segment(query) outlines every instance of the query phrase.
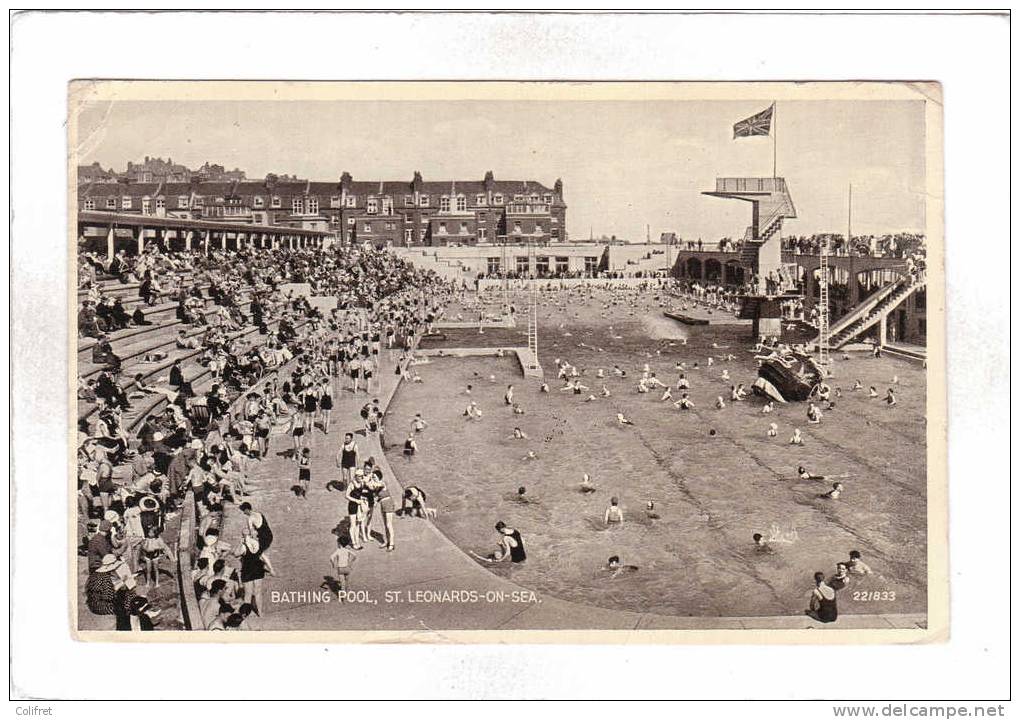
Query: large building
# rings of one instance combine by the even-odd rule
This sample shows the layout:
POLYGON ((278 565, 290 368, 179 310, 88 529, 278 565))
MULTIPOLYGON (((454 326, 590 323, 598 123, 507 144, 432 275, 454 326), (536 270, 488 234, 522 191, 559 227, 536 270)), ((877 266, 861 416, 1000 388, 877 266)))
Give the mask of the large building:
POLYGON ((347 242, 368 242, 380 246, 458 246, 509 242, 545 244, 567 242, 566 215, 562 181, 557 180, 551 188, 530 180, 496 180, 490 170, 481 180, 425 181, 417 171, 410 181, 356 181, 345 171, 337 182, 300 181, 270 175, 264 180, 204 181, 193 175, 188 182, 79 183, 79 210, 84 210, 248 222, 258 225, 283 225, 331 231, 347 242))

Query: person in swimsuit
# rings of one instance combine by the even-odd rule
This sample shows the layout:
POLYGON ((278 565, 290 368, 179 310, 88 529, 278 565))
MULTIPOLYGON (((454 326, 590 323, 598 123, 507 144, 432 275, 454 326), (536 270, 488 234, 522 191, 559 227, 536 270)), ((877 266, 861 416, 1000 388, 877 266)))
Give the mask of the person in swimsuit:
POLYGON ((295 489, 300 497, 306 498, 311 479, 311 449, 308 447, 304 447, 299 455, 295 456, 298 466, 298 483, 295 489))
POLYGON ((344 441, 337 455, 336 464, 341 470, 341 479, 345 484, 349 484, 352 480, 355 469, 359 462, 359 450, 354 438, 353 434, 348 432, 344 436, 344 441))
POLYGON ((610 504, 607 508, 604 514, 604 522, 606 526, 610 526, 614 524, 622 525, 624 521, 622 510, 619 506, 618 498, 614 496, 610 499, 610 504))
POLYGON ((328 380, 323 380, 319 389, 319 408, 321 412, 322 421, 324 433, 328 436, 329 432, 331 419, 331 412, 333 408, 333 401, 328 380))
POLYGON ((838 618, 838 614, 835 590, 826 583, 824 573, 817 571, 814 575, 815 586, 811 592, 809 608, 807 614, 824 623, 834 622, 838 618))
POLYGON ((349 580, 353 564, 357 561, 357 556, 350 551, 343 540, 338 538, 337 543, 337 547, 329 559, 332 575, 335 581, 338 592, 338 598, 342 603, 342 593, 349 591, 349 580))
POLYGON ((412 421, 412 429, 415 433, 419 433, 423 431, 427 428, 428 424, 423 418, 421 413, 417 413, 412 421))
POLYGON ((379 544, 388 551, 393 551, 395 547, 395 537, 393 523, 393 519, 396 511, 395 504, 383 478, 382 469, 375 468, 370 477, 368 485, 369 490, 374 494, 376 502, 382 512, 384 525, 384 541, 379 544))
POLYGON ((158 526, 152 525, 148 530, 140 548, 145 577, 146 589, 148 590, 151 580, 155 588, 159 588, 159 559, 164 556, 173 562, 175 558, 172 551, 160 535, 158 526))
POLYGON ((410 433, 404 443, 403 456, 409 461, 411 461, 416 453, 417 447, 415 442, 413 433, 410 433))
POLYGON ((355 550, 363 549, 362 540, 364 533, 361 527, 361 522, 364 515, 364 509, 365 502, 362 495, 362 481, 363 473, 359 468, 354 474, 344 494, 347 501, 347 512, 349 519, 351 540, 355 550))
POLYGON ((498 549, 493 553, 484 557, 472 552, 473 556, 482 561, 492 563, 508 561, 515 563, 520 563, 526 560, 526 553, 521 535, 518 530, 508 527, 502 520, 495 524, 495 529, 499 535, 498 549))
POLYGON ((260 615, 263 608, 262 601, 262 581, 265 576, 274 574, 271 563, 255 537, 248 535, 235 551, 235 555, 240 558, 240 578, 243 589, 243 597, 245 601, 253 606, 254 612, 260 615))
POLYGON ((580 491, 585 494, 595 493, 597 489, 591 481, 590 477, 588 473, 584 473, 580 487, 580 491))
POLYGON ((245 515, 246 523, 246 528, 243 534, 248 535, 253 535, 258 539, 260 547, 263 553, 268 551, 272 544, 274 535, 268 521, 262 513, 254 510, 249 502, 242 502, 238 509, 245 515))
POLYGON ((426 501, 426 494, 419 488, 415 486, 410 486, 404 490, 402 498, 402 503, 400 511, 402 516, 414 515, 420 518, 425 517, 426 501))

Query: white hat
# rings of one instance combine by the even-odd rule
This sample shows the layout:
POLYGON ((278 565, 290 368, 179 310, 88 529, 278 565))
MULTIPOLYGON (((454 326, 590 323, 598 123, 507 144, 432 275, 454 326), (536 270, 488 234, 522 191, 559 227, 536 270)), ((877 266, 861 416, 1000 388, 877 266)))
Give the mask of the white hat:
POLYGON ((120 518, 119 514, 115 511, 111 510, 107 510, 104 514, 104 519, 112 523, 117 522, 120 518))
POLYGON ((155 432, 153 435, 153 440, 157 442, 158 442, 164 439, 164 436, 162 432, 155 432))
POLYGON ((115 555, 111 553, 105 554, 102 559, 102 563, 97 570, 97 572, 107 572, 111 571, 120 565, 122 561, 115 555))
POLYGON ((203 442, 199 439, 195 438, 190 444, 191 449, 200 450, 203 448, 203 442))

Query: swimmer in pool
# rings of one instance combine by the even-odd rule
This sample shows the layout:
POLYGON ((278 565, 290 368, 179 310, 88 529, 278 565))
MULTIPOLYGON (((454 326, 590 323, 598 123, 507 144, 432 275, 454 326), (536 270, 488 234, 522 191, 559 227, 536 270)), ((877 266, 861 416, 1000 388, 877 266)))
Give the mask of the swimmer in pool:
POLYGON ((620 425, 628 425, 633 426, 634 424, 633 422, 626 418, 623 414, 618 412, 617 415, 617 420, 620 425))
POLYGON ((525 440, 529 437, 522 431, 520 427, 515 427, 512 434, 511 439, 520 440, 525 440))
POLYGON ((828 499, 839 499, 844 489, 842 483, 836 482, 832 484, 832 489, 828 492, 820 496, 821 498, 828 499))
POLYGON ((655 502, 652 500, 647 500, 645 510, 646 518, 653 521, 659 519, 661 517, 655 509, 655 502))
POLYGON ((851 389, 852 391, 856 391, 864 388, 861 379, 856 379, 851 389))
POLYGON ((580 489, 582 493, 588 494, 596 492, 597 488, 595 486, 591 481, 589 474, 585 473, 583 476, 582 481, 580 485, 580 489))
POLYGON ((607 527, 616 524, 623 525, 624 519, 622 509, 619 507, 618 498, 614 496, 610 499, 610 504, 607 508, 604 514, 604 523, 607 527))
POLYGON ((606 565, 601 571, 609 573, 609 579, 614 579, 618 577, 622 574, 637 571, 640 567, 633 565, 622 565, 619 556, 614 555, 609 558, 606 565))
POLYGON ((725 403, 722 396, 717 396, 717 401, 716 399, 715 405, 716 409, 720 410, 725 408, 725 403))
POLYGON ((888 388, 885 400, 886 404, 891 407, 896 405, 897 401, 893 392, 893 388, 888 388))
POLYGON ((602 397, 610 397, 611 393, 608 389, 604 383, 603 385, 600 393, 602 397))
POLYGON ((774 403, 771 399, 763 405, 761 413, 765 414, 769 414, 773 412, 774 408, 774 403))
POLYGON ((774 552, 774 549, 772 545, 766 541, 760 533, 754 533, 752 537, 755 547, 756 552, 764 554, 770 554, 774 552))
POLYGON ((522 459, 526 461, 531 460, 536 460, 537 456, 534 451, 528 451, 527 455, 526 456, 522 459))
POLYGON ((689 399, 688 393, 685 392, 681 394, 681 398, 674 403, 674 407, 680 410, 689 410, 694 408, 695 406, 689 399))
POLYGON ((770 423, 767 433, 767 437, 772 438, 777 437, 777 431, 778 427, 776 423, 770 423))
POLYGON ((803 445, 803 439, 799 428, 795 428, 794 433, 790 440, 790 445, 803 445))
POLYGON ((672 399, 671 389, 667 387, 660 399, 660 401, 667 401, 672 399))

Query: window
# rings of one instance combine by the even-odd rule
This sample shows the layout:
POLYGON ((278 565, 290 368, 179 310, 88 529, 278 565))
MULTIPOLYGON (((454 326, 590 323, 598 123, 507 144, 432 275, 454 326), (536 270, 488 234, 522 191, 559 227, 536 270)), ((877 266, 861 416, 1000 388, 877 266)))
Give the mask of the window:
POLYGON ((356 221, 355 222, 355 218, 351 217, 347 217, 347 225, 350 226, 354 226, 356 221))
POLYGON ((500 257, 488 257, 487 260, 487 274, 491 275, 495 275, 500 273, 500 257))
POLYGON ((392 198, 387 197, 382 199, 382 215, 393 215, 393 205, 392 198))
POLYGON ((535 234, 542 234, 545 232, 541 223, 536 222, 535 227, 535 234))
POLYGON ((544 202, 550 204, 553 202, 553 196, 547 193, 544 197, 544 202))
POLYGON ((598 270, 599 258, 594 256, 587 256, 584 258, 585 268, 585 273, 592 276, 596 274, 598 270))
POLYGON ((468 225, 466 222, 462 222, 461 224, 460 222, 460 231, 459 229, 460 234, 464 235, 468 234, 468 225))
POLYGON ((531 203, 537 203, 539 200, 539 196, 536 194, 532 194, 529 199, 531 203))
POLYGON ((378 200, 375 198, 369 198, 367 201, 367 213, 372 214, 376 214, 378 211, 378 200))
POLYGON ((372 231, 372 227, 371 223, 364 223, 363 228, 364 232, 367 233, 371 233, 372 231))
POLYGON ((427 228, 422 228, 420 231, 420 238, 423 242, 425 240, 427 232, 427 228))
POLYGON ((536 259, 536 274, 540 276, 547 275, 549 272, 549 256, 538 256, 536 259))
POLYGON ((109 197, 106 202, 106 207, 109 209, 116 209, 116 198, 112 197, 109 197))
POLYGON ((522 232, 521 224, 519 221, 515 221, 513 225, 513 233, 516 234, 521 234, 522 232))
POLYGON ((555 258, 556 272, 559 273, 566 273, 569 269, 569 258, 567 257, 559 256, 555 258))
POLYGON ((476 205, 482 206, 486 206, 486 196, 483 194, 477 194, 476 197, 476 205))
POLYGON ((333 208, 340 207, 341 203, 341 199, 340 196, 331 196, 330 201, 330 207, 333 208))
POLYGON ((466 197, 462 196, 458 196, 456 199, 456 210, 459 212, 466 212, 467 208, 467 201, 466 197))
POLYGON ((151 199, 147 197, 142 199, 141 204, 141 210, 143 214, 150 214, 151 210, 151 199))
POLYGON ((530 267, 529 258, 526 256, 516 256, 516 272, 519 274, 528 274, 530 271, 530 267))
POLYGON ((271 200, 271 206, 274 208, 282 208, 282 203, 280 196, 273 196, 271 200))
POLYGON ((297 215, 304 214, 304 202, 303 198, 292 198, 292 213, 297 215))
POLYGON ((308 199, 308 214, 318 214, 319 210, 319 202, 317 197, 312 197, 308 199))
POLYGON ((440 200, 440 212, 450 212, 450 201, 449 197, 443 196, 440 200))
POLYGON ((419 203, 421 207, 429 207, 430 199, 429 195, 421 195, 419 199, 419 203))
POLYGON ((560 235, 560 233, 559 228, 553 228, 551 232, 551 237, 554 239, 559 239, 560 235))
POLYGON ((260 196, 254 196, 253 201, 253 208, 260 208, 264 207, 264 199, 260 196))
POLYGON ((405 195, 404 198, 404 206, 413 206, 414 204, 414 199, 413 195, 405 195))
POLYGON ((395 230, 397 225, 393 222, 386 222, 385 225, 385 229, 388 230, 395 230))
POLYGON ((412 223, 413 219, 412 215, 409 213, 404 213, 403 218, 405 223, 412 223))
POLYGON ((180 195, 177 200, 178 208, 187 208, 189 205, 189 196, 185 195, 180 195))
POLYGON ((404 239, 406 243, 411 243, 413 239, 413 229, 405 229, 404 234, 404 239))
POLYGON ((132 198, 129 196, 122 196, 122 209, 131 209, 132 205, 132 198))
POLYGON ((84 200, 83 206, 85 210, 94 210, 95 206, 95 203, 93 199, 89 198, 84 200))
POLYGON ((559 221, 558 217, 553 216, 551 219, 551 223, 553 224, 557 224, 560 222, 559 221))
POLYGON ((493 199, 494 204, 498 205, 502 205, 504 201, 503 196, 502 194, 496 194, 493 199))
POLYGON ((447 234, 447 227, 445 223, 441 223, 439 224, 439 228, 438 230, 439 234, 447 234))
POLYGON ((477 236, 479 241, 483 241, 487 239, 487 228, 479 228, 477 231, 477 236))
POLYGON ((926 289, 918 289, 915 294, 915 309, 920 312, 926 312, 926 289))
POLYGON ((520 194, 516 194, 512 197, 514 201, 522 201, 524 200, 524 196, 520 194))
POLYGON ((353 208, 357 206, 357 200, 356 196, 350 196, 350 195, 345 198, 345 206, 353 208))
POLYGON ((165 199, 161 197, 155 199, 155 206, 157 210, 161 210, 165 209, 165 199))

